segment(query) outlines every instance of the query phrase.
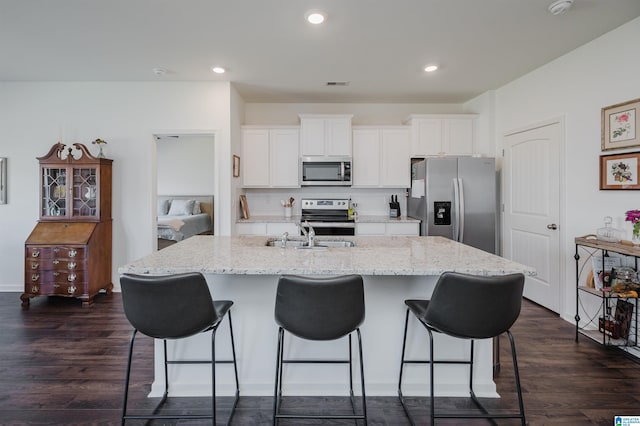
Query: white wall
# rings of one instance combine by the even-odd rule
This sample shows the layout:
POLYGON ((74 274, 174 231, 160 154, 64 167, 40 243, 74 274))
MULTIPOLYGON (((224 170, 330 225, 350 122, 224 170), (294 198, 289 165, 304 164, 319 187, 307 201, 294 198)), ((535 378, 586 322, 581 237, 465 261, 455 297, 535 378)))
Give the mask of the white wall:
POLYGON ((156 142, 157 154, 157 194, 162 195, 213 195, 215 188, 215 176, 214 139, 213 135, 209 136, 198 135, 190 136, 182 135, 177 138, 171 137, 159 137, 156 142))
MULTIPOLYGON (((230 158, 230 84, 217 82, 180 83, 100 82, 75 82, 69 83, 35 82, 20 83, 2 82, 0 86, 0 128, 4 131, 0 146, 0 155, 9 158, 9 204, 0 206, 0 223, 3 231, 0 240, 0 291, 23 291, 24 242, 38 220, 39 173, 37 157, 45 155, 57 141, 62 127, 63 143, 88 143, 98 137, 108 141, 105 151, 106 156, 113 159, 113 277, 117 287, 117 267, 148 254, 154 249, 153 226, 155 207, 151 202, 155 192, 155 144, 153 133, 187 133, 197 130, 216 135, 216 159, 230 158)), ((218 199, 225 207, 230 205, 230 161, 219 160, 218 199)), ((230 208, 216 213, 220 228, 215 234, 230 234, 232 220, 230 208)), ((95 145, 88 145, 89 149, 96 153, 95 145)))
MULTIPOLYGON (((640 17, 495 91, 495 138, 501 150, 502 136, 509 131, 554 118, 565 117, 565 157, 564 168, 566 177, 561 211, 565 211, 560 223, 564 272, 564 300, 560 314, 570 322, 575 314, 575 294, 574 237, 592 233, 603 226, 603 217, 608 215, 614 217, 614 226, 625 229, 630 240, 631 223, 624 221, 624 211, 640 208, 640 197, 637 191, 600 191, 598 182, 599 176, 599 156, 612 151, 601 152, 601 108, 610 105, 640 97, 640 57, 633 43, 640 38, 640 17)), ((491 102, 486 99, 476 99, 467 106, 481 108, 475 112, 490 113, 491 102)))

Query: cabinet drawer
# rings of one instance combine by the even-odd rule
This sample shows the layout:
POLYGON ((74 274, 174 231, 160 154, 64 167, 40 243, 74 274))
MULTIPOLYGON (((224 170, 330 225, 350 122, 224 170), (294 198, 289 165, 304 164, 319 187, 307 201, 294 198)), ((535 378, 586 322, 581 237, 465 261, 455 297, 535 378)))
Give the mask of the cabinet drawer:
POLYGON ((33 271, 40 270, 38 271, 55 270, 59 271, 68 270, 85 270, 85 264, 84 259, 62 259, 56 258, 52 259, 42 258, 44 259, 36 258, 28 258, 25 263, 25 267, 27 271, 33 271))
POLYGON ((27 252, 27 258, 32 259, 42 259, 63 258, 76 259, 80 258, 84 259, 85 255, 85 248, 83 247, 47 246, 29 246, 26 248, 27 252))
POLYGON ((40 284, 54 282, 58 282, 62 283, 66 282, 73 283, 83 283, 85 280, 85 275, 84 271, 77 271, 63 270, 59 271, 55 270, 35 270, 33 271, 26 271, 25 276, 25 281, 27 284, 32 283, 36 283, 40 284))
POLYGON ((25 293, 35 295, 80 295, 86 293, 85 288, 86 286, 84 282, 74 282, 44 281, 36 280, 38 281, 27 282, 25 285, 25 293))
POLYGON ((66 296, 79 295, 85 293, 85 287, 83 283, 78 282, 74 283, 66 282, 52 282, 54 283, 44 285, 42 291, 47 294, 58 295, 68 295, 66 296))

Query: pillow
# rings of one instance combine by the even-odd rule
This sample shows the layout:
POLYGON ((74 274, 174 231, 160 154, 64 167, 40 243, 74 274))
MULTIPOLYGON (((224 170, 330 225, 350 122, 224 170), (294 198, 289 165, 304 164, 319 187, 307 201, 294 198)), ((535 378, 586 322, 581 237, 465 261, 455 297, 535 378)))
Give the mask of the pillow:
POLYGON ((189 200, 183 200, 173 199, 171 203, 169 210, 168 215, 191 215, 193 211, 193 207, 195 202, 193 199, 189 200))
POLYGON ((158 199, 157 202, 157 215, 159 216, 163 216, 168 214, 169 208, 169 204, 170 204, 168 199, 158 199))
POLYGON ((194 215, 202 213, 200 203, 199 201, 195 201, 193 207, 193 212, 192 212, 194 215))

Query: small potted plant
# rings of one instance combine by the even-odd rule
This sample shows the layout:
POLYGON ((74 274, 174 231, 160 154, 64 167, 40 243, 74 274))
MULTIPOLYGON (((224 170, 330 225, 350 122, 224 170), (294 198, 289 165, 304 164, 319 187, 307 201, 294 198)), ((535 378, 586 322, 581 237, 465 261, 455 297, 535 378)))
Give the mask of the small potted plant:
POLYGON ((632 241, 634 245, 640 245, 640 210, 630 210, 626 212, 626 221, 632 222, 633 226, 632 241))
POLYGON ((94 144, 98 145, 99 149, 99 152, 97 156, 99 158, 105 158, 103 151, 102 146, 107 143, 105 140, 98 138, 91 143, 94 144))

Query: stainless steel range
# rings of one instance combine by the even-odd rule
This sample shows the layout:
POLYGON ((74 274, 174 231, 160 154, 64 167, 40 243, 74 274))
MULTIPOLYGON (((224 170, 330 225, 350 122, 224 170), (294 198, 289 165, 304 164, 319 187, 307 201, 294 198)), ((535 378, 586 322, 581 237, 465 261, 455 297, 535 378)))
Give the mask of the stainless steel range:
POLYGON ((355 235, 355 224, 353 218, 348 216, 349 204, 349 199, 301 199, 301 218, 302 222, 308 221, 310 226, 314 229, 316 235, 355 235))

